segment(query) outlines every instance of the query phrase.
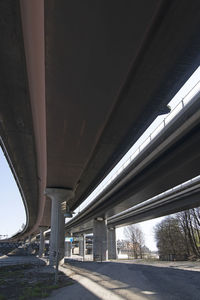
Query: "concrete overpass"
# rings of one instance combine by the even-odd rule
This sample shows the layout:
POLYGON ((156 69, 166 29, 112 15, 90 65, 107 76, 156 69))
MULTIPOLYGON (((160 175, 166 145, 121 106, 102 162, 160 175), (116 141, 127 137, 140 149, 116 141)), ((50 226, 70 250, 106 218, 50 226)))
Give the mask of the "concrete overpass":
MULTIPOLYGON (((99 217, 108 218, 119 213, 124 210, 123 208, 127 209, 133 206, 157 195, 171 188, 200 174, 199 155, 199 143, 200 107, 199 94, 190 102, 189 106, 184 109, 147 145, 121 174, 111 183, 79 214, 66 224, 67 229, 68 228, 82 224, 95 217, 99 217)), ((186 209, 185 204, 179 203, 179 209, 186 209)), ((190 207, 197 205, 196 201, 188 203, 190 207)))
POLYGON ((186 183, 178 186, 168 191, 167 191, 131 208, 122 212, 107 219, 107 226, 116 228, 121 226, 125 226, 155 218, 168 215, 180 211, 180 206, 184 206, 185 209, 189 209, 193 206, 199 206, 200 200, 200 177, 198 176, 197 178, 186 183))
MULTIPOLYGON (((156 195, 173 187, 178 183, 185 181, 200 173, 199 166, 199 153, 198 155, 200 109, 199 94, 190 102, 189 106, 185 107, 163 130, 160 134, 151 141, 138 155, 126 169, 111 183, 81 212, 65 225, 67 231, 73 233, 95 230, 96 223, 101 229, 96 235, 104 236, 107 241, 107 228, 115 228, 115 226, 122 226, 162 216, 186 209, 199 206, 200 202, 199 193, 199 181, 195 181, 185 185, 181 189, 177 195, 176 188, 165 195, 157 196, 156 195), (123 207, 130 209, 123 211, 123 207), (152 200, 146 200, 153 197, 152 200)), ((98 245, 97 250, 100 249, 98 245)))
MULTIPOLYGON (((145 201, 117 214, 107 218, 106 220, 106 224, 104 224, 104 219, 97 217, 95 221, 86 222, 79 226, 73 225, 73 220, 70 225, 66 223, 66 231, 65 235, 69 237, 79 237, 79 253, 84 259, 86 250, 85 245, 85 238, 87 234, 94 233, 93 248, 94 260, 107 259, 117 259, 116 240, 116 228, 129 225, 140 222, 159 217, 164 216, 180 211, 180 207, 187 209, 192 207, 199 206, 200 192, 200 176, 197 177, 145 201), (104 237, 104 243, 106 243, 105 249, 108 253, 103 253, 103 249, 100 247, 95 245, 98 235, 94 230, 96 221, 99 221, 105 230, 104 235, 100 235, 102 243, 104 237)), ((70 258, 72 254, 72 244, 68 241, 66 245, 65 255, 70 258)), ((50 240, 50 233, 49 229, 45 234, 44 239, 50 240)), ((39 241, 40 237, 38 233, 37 237, 39 241)))
MULTIPOLYGON (((125 5, 120 1, 97 1, 93 3, 80 1, 74 2, 50 0, 46 1, 38 0, 6 0, 0 2, 0 30, 2 41, 0 48, 1 70, 0 133, 2 146, 18 184, 27 211, 27 225, 22 237, 38 232, 39 227, 50 226, 51 198, 53 203, 52 226, 54 239, 58 232, 54 221, 58 220, 58 211, 62 211, 60 201, 67 200, 70 209, 75 209, 104 177, 157 116, 167 111, 166 105, 199 64, 200 28, 200 2, 193 0, 192 5, 187 1, 127 1, 125 5), (49 198, 44 197, 45 188, 51 188, 48 192, 49 198)), ((64 228, 64 219, 61 215, 60 227, 64 228)))
MULTIPOLYGON (((190 181, 189 181, 163 193, 145 201, 106 219, 98 217, 92 221, 84 223, 80 226, 74 226, 70 228, 70 225, 66 226, 66 235, 71 236, 77 236, 82 237, 79 243, 79 247, 81 248, 80 255, 82 255, 84 260, 85 250, 85 234, 93 233, 93 256, 94 260, 109 259, 117 259, 116 238, 116 228, 133 224, 155 218, 168 215, 180 211, 180 207, 189 208, 195 206, 199 206, 200 192, 200 177, 198 176, 190 181)), ((71 243, 66 243, 66 256, 71 257, 71 243)))
MULTIPOLYGON (((116 228, 129 225, 136 223, 163 216, 175 213, 180 211, 180 206, 184 206, 184 209, 188 209, 199 205, 200 193, 200 179, 198 175, 197 177, 187 182, 177 186, 167 191, 160 194, 141 203, 137 204, 132 207, 117 214, 107 218, 107 226, 110 228, 116 228)), ((92 222, 86 222, 86 225, 83 223, 81 227, 73 225, 73 221, 66 224, 66 230, 71 230, 71 233, 75 234, 79 233, 80 234, 93 232, 93 227, 92 222)))

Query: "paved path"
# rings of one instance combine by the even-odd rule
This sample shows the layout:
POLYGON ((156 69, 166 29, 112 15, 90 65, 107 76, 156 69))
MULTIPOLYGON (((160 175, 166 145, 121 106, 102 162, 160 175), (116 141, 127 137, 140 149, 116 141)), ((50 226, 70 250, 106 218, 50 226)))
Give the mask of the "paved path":
POLYGON ((106 262, 102 263, 86 262, 82 262, 70 262, 59 268, 66 273, 70 277, 76 281, 76 283, 70 286, 54 291, 51 296, 45 299, 58 300, 66 299, 69 300, 95 300, 99 299, 108 300, 120 300, 124 299, 129 300, 142 300, 146 299, 165 300, 200 300, 200 263, 179 263, 175 262, 171 263, 164 263, 160 262, 147 264, 141 261, 141 262, 134 263, 129 261, 125 262, 106 262))
POLYGON ((2 266, 6 266, 20 264, 31 264, 40 265, 44 265, 46 264, 45 261, 34 256, 7 256, 5 255, 0 257, 0 267, 2 266))

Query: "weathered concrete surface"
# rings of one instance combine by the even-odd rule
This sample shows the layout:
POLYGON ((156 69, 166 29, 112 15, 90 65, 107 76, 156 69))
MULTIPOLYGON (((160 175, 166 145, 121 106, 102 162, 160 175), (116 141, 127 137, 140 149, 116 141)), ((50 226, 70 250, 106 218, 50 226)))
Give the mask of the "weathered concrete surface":
POLYGON ((116 231, 114 227, 113 229, 109 229, 107 230, 107 234, 108 250, 108 259, 116 259, 117 257, 117 250, 116 235, 116 231))
POLYGON ((101 299, 108 300, 112 299, 116 300, 123 299, 137 300, 150 299, 161 300, 178 299, 182 300, 191 299, 195 300, 200 299, 200 289, 199 285, 200 275, 200 263, 186 262, 171 262, 173 263, 162 262, 147 264, 141 261, 135 262, 126 261, 122 262, 116 261, 118 262, 107 262, 103 263, 87 262, 71 262, 60 269, 77 282, 73 285, 61 289, 53 292, 51 297, 47 298, 52 300, 69 299, 77 299, 75 300, 84 299, 90 300, 101 299))
POLYGON ((65 245, 65 256, 67 257, 71 257, 72 255, 72 243, 70 242, 66 242, 65 245))
POLYGON ((64 258, 65 250, 64 240, 65 238, 65 234, 64 230, 65 222, 64 214, 66 209, 66 205, 65 202, 69 200, 74 194, 72 190, 59 188, 46 188, 45 192, 48 197, 52 200, 51 213, 51 224, 50 245, 50 254, 49 256, 50 264, 53 265, 55 264, 57 259, 60 261, 64 258))
POLYGON ((108 259, 108 253, 107 234, 107 229, 106 220, 98 221, 99 220, 94 220, 93 234, 93 260, 96 261, 104 261, 108 259))

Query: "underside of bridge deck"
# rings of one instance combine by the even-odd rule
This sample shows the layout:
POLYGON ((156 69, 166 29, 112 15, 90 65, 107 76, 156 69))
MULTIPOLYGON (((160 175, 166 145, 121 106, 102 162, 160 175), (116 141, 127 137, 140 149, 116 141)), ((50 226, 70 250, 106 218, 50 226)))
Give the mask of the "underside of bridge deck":
POLYGON ((43 194, 45 187, 71 189, 75 191, 75 197, 69 200, 69 207, 75 209, 125 153, 154 119, 160 114, 167 112, 166 105, 199 64, 200 32, 200 2, 195 0, 191 4, 188 0, 158 1, 88 1, 24 0, 18 1, 6 0, 0 2, 0 30, 2 41, 0 48, 1 77, 0 84, 1 95, 0 106, 0 127, 1 143, 17 180, 27 209, 28 220, 26 232, 36 231, 39 225, 49 225, 51 205, 47 202, 45 210, 45 198, 43 194))

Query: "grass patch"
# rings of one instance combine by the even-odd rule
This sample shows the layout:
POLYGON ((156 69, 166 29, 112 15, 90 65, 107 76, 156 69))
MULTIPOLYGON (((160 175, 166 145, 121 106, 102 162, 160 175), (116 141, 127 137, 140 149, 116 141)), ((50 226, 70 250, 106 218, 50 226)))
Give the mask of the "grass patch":
POLYGON ((58 284, 55 285, 54 282, 55 277, 54 273, 49 273, 41 272, 41 267, 39 268, 31 265, 27 266, 17 265, 19 266, 2 267, 0 270, 0 300, 10 299, 29 300, 48 297, 50 295, 51 291, 75 283, 70 279, 63 273, 59 271, 58 280, 58 284))
POLYGON ((24 289, 23 293, 19 298, 19 300, 24 300, 37 298, 37 297, 41 298, 49 296, 50 293, 46 290, 45 286, 40 288, 41 287, 34 286, 36 287, 29 287, 24 289))
POLYGON ((41 282, 36 284, 35 286, 26 288, 23 290, 23 294, 19 297, 19 300, 25 300, 37 298, 44 298, 49 296, 52 290, 58 289, 65 286, 73 284, 73 282, 69 280, 69 281, 62 282, 58 282, 58 284, 51 284, 50 286, 49 282, 41 282))

